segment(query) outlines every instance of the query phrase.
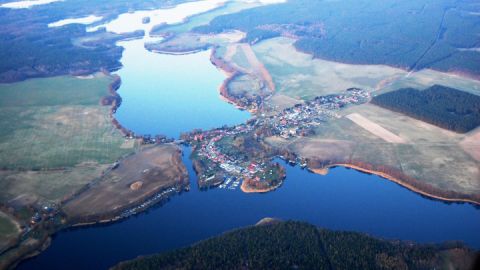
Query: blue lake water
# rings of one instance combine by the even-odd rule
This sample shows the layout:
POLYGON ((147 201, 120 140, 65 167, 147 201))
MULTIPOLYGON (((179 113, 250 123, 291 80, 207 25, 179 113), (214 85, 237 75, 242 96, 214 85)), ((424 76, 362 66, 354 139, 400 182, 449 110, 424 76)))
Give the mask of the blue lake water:
POLYGON ((376 236, 392 239, 414 240, 420 242, 440 242, 448 240, 462 240, 473 247, 480 248, 480 211, 469 204, 448 204, 438 201, 427 199, 394 183, 375 176, 344 168, 335 168, 326 176, 315 175, 297 167, 287 166, 287 181, 276 191, 264 194, 245 194, 239 190, 217 189, 203 191, 197 190, 196 179, 188 156, 190 149, 184 148, 184 160, 189 170, 192 189, 173 198, 162 206, 156 207, 147 212, 114 224, 73 229, 60 232, 55 236, 51 246, 40 255, 21 264, 19 269, 105 269, 120 261, 184 246, 238 227, 251 225, 265 217, 306 221, 319 226, 332 229, 364 232, 376 236))
MULTIPOLYGON (((190 173, 191 190, 174 197, 168 202, 139 215, 114 224, 65 230, 56 234, 49 248, 38 256, 20 264, 19 269, 106 269, 120 261, 184 246, 235 228, 251 225, 265 217, 306 221, 322 227, 338 230, 352 230, 390 239, 414 240, 422 243, 461 240, 475 248, 480 248, 480 210, 469 204, 450 204, 425 198, 394 183, 379 177, 344 168, 335 168, 326 176, 315 175, 296 167, 287 166, 287 180, 278 190, 264 194, 245 194, 239 190, 217 189, 202 191, 197 189, 196 179, 188 156, 191 149, 184 148, 184 161, 190 173)), ((248 118, 248 113, 238 111, 219 98, 218 87, 225 77, 209 63, 209 51, 185 56, 173 56, 153 54, 144 50, 141 41, 131 41, 125 44, 126 49, 122 61, 125 67, 118 72, 124 82, 118 92, 124 100, 116 115, 120 122, 137 133, 146 134, 162 133, 172 137, 178 137, 179 132, 200 128, 218 127, 224 124, 238 124, 248 118)))
POLYGON ((181 132, 190 131, 195 128, 211 129, 225 124, 232 125, 244 122, 250 116, 248 112, 236 110, 233 105, 227 103, 221 99, 218 90, 225 77, 216 67, 211 64, 209 59, 210 50, 188 55, 168 55, 152 53, 144 49, 143 40, 134 40, 121 43, 125 49, 121 60, 124 66, 117 74, 122 78, 122 84, 118 92, 122 99, 122 103, 115 116, 122 125, 140 134, 148 134, 152 135, 161 134, 177 138, 181 132))

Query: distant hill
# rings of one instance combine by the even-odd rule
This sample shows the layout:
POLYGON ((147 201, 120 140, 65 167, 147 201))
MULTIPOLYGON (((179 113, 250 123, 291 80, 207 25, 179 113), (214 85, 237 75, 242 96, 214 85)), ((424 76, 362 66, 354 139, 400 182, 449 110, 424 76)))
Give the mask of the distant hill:
POLYGON ((459 244, 431 245, 419 245, 396 241, 387 241, 374 238, 363 234, 351 232, 340 232, 321 229, 306 223, 289 221, 285 222, 264 222, 260 225, 237 230, 197 243, 190 247, 121 263, 112 269, 467 269, 473 261, 474 254, 471 250, 459 244))

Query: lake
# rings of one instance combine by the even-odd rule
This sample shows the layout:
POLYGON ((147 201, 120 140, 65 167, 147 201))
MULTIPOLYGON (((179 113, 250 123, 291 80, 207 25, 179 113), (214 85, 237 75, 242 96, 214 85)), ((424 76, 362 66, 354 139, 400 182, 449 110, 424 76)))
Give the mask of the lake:
POLYGON ((114 115, 121 124, 137 133, 154 135, 161 134, 171 137, 178 138, 180 132, 190 131, 194 128, 200 128, 207 129, 219 127, 223 125, 232 125, 244 122, 251 116, 248 112, 238 110, 232 105, 222 100, 219 93, 219 87, 226 77, 223 73, 210 63, 210 51, 205 51, 193 54, 183 55, 169 55, 153 53, 144 49, 144 40, 133 40, 120 43, 125 49, 121 60, 124 66, 118 73, 122 80, 122 84, 118 92, 122 99, 122 104, 114 115))
POLYGON ((191 150, 185 147, 183 160, 190 172, 191 190, 174 197, 162 206, 157 206, 146 212, 117 223, 65 230, 55 236, 50 247, 40 255, 21 264, 19 269, 105 269, 120 261, 184 246, 235 228, 251 225, 265 217, 306 221, 322 227, 338 230, 352 230, 390 239, 414 240, 420 242, 440 242, 448 240, 463 240, 472 247, 480 248, 480 210, 468 204, 448 204, 423 197, 387 180, 346 168, 335 168, 326 176, 317 175, 296 167, 287 166, 287 177, 285 182, 278 190, 264 194, 246 194, 237 189, 211 189, 203 192, 197 188, 196 179, 188 156, 191 150))
MULTIPOLYGON (((202 191, 197 188, 196 179, 189 157, 190 149, 184 146, 184 161, 190 173, 191 190, 174 197, 162 206, 157 206, 141 214, 113 224, 64 230, 54 236, 51 246, 38 256, 20 264, 18 269, 106 269, 120 261, 184 246, 229 230, 254 224, 265 217, 305 221, 328 229, 356 231, 390 239, 414 240, 422 243, 461 240, 475 248, 480 248, 480 210, 469 204, 450 204, 426 198, 380 177, 344 168, 334 168, 327 176, 315 175, 299 168, 287 165, 287 177, 280 189, 264 194, 246 194, 237 189, 233 190, 220 188, 202 191)), ((218 89, 225 76, 209 62, 209 51, 179 56, 155 54, 144 50, 144 40, 132 40, 120 43, 125 49, 122 59, 123 67, 118 73, 122 79, 122 85, 118 91, 123 100, 115 116, 121 124, 139 134, 164 134, 170 137, 178 138, 179 133, 197 128, 205 129, 244 122, 250 115, 221 100, 218 89)))

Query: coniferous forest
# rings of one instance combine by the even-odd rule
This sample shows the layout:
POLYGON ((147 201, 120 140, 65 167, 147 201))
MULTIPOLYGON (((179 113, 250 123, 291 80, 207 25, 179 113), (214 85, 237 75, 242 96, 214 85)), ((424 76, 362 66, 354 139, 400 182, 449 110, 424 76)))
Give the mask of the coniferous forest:
POLYGON ((399 112, 420 120, 460 133, 465 133, 475 128, 480 125, 480 96, 474 95, 466 92, 440 85, 435 85, 424 90, 419 90, 411 88, 406 88, 395 91, 382 94, 373 98, 371 102, 374 104, 393 111, 399 112))
POLYGON ((298 269, 400 269, 434 269, 450 263, 454 266, 462 268, 462 263, 471 263, 474 257, 474 253, 458 243, 440 245, 419 245, 395 241, 387 241, 374 238, 360 233, 332 231, 318 228, 306 223, 289 221, 285 222, 274 221, 266 224, 237 230, 220 236, 203 241, 193 246, 161 254, 142 258, 122 263, 116 266, 117 269, 298 269), (457 252, 454 259, 451 252, 457 252))

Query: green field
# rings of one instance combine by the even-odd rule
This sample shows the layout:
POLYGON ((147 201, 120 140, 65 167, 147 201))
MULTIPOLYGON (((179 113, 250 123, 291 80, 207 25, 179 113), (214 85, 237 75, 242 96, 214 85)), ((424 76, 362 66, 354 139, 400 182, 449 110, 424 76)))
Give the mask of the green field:
POLYGON ((83 162, 111 163, 124 154, 128 153, 131 149, 122 149, 121 146, 124 141, 120 133, 111 123, 108 106, 100 106, 101 97, 108 95, 108 87, 111 82, 111 78, 104 75, 98 75, 94 78, 82 79, 71 77, 59 77, 40 79, 34 79, 12 84, 0 84, 0 163, 3 169, 42 169, 71 167, 83 162))
POLYGON ((423 89, 438 84, 454 88, 474 94, 480 95, 480 81, 448 73, 427 69, 417 72, 410 73, 404 70, 384 65, 361 65, 340 63, 318 59, 313 59, 310 55, 297 51, 294 46, 294 40, 282 37, 263 41, 252 46, 258 58, 265 66, 270 73, 276 86, 275 96, 285 96, 300 100, 308 100, 320 95, 325 95, 339 93, 350 87, 358 87, 378 94, 408 87, 423 89))
POLYGON ((108 94, 108 86, 111 82, 111 78, 107 76, 98 74, 91 78, 90 77, 80 78, 69 76, 27 80, 19 83, 0 84, 0 108, 13 107, 42 106, 54 106, 59 105, 63 106, 72 105, 99 105, 99 98, 108 94))
POLYGON ((425 192, 455 198, 470 198, 477 200, 480 193, 480 185, 479 180, 480 170, 475 155, 479 145, 478 140, 463 143, 466 139, 475 137, 478 131, 474 131, 466 134, 458 134, 370 104, 349 107, 340 113, 345 116, 356 113, 377 124, 403 139, 404 143, 391 143, 384 140, 384 135, 380 132, 367 132, 368 124, 364 123, 356 124, 346 117, 339 118, 322 124, 316 129, 316 134, 312 136, 286 140, 275 137, 268 138, 267 142, 275 148, 285 149, 311 161, 339 163, 356 164, 367 169, 371 169, 385 172, 401 179, 408 183, 409 179, 416 179, 412 183, 414 187, 418 187, 425 192))
POLYGON ((1 212, 0 213, 0 251, 7 247, 10 241, 14 240, 15 237, 19 234, 19 230, 17 225, 12 221, 12 219, 5 214, 1 212))
POLYGON ((0 198, 0 202, 7 202, 11 205, 29 205, 34 204, 39 201, 52 201, 57 202, 71 195, 84 186, 100 176, 104 170, 108 169, 108 165, 89 164, 61 170, 45 171, 0 171, 0 198))
POLYGON ((35 79, 9 84, 0 84, 0 190, 0 202, 16 207, 39 204, 49 201, 59 202, 71 195, 93 180, 98 178, 111 164, 123 156, 135 150, 135 143, 127 142, 121 133, 111 122, 110 106, 100 105, 101 98, 109 95, 109 86, 113 78, 102 73, 84 78, 78 78, 69 76, 35 79))

